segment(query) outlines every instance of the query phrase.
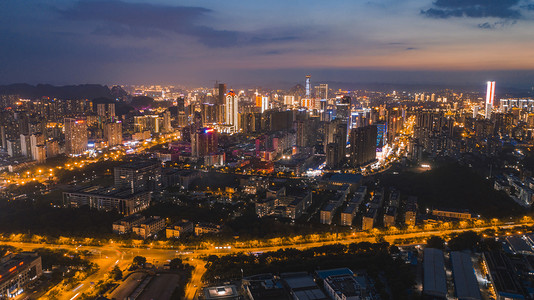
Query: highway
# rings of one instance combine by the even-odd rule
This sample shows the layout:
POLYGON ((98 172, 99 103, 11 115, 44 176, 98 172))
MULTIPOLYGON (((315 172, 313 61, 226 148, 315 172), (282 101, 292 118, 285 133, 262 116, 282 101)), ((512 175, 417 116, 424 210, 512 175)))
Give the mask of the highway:
MULTIPOLYGON (((98 271, 81 282, 75 289, 68 291, 61 289, 61 284, 53 288, 61 290, 59 299, 74 300, 84 293, 91 293, 94 286, 99 280, 104 279, 116 264, 123 270, 132 262, 133 256, 145 256, 148 262, 158 265, 162 265, 172 258, 181 257, 185 262, 194 266, 192 278, 186 289, 186 299, 193 299, 202 285, 202 277, 206 270, 205 263, 201 258, 210 255, 224 255, 241 252, 265 252, 288 248, 303 249, 338 243, 347 244, 358 242, 376 242, 376 235, 361 232, 351 236, 325 241, 317 241, 291 245, 281 245, 257 247, 234 247, 223 249, 206 249, 183 252, 172 249, 142 248, 126 248, 116 244, 109 244, 101 246, 80 246, 76 249, 75 245, 52 245, 18 242, 0 242, 0 243, 14 246, 30 252, 32 249, 45 247, 55 249, 61 248, 73 251, 88 250, 95 254, 88 258, 100 267, 98 271)), ((473 228, 450 229, 392 233, 381 236, 384 240, 392 244, 397 239, 427 238, 431 236, 441 236, 470 231, 480 232, 489 229, 500 229, 513 231, 514 228, 522 226, 534 226, 534 222, 513 223, 497 226, 491 225, 473 228)))

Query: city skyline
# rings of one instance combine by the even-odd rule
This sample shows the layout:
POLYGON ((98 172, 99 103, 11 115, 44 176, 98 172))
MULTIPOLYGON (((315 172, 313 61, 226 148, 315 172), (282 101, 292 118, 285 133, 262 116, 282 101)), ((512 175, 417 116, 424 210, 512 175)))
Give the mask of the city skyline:
POLYGON ((333 2, 327 4, 315 1, 310 3, 273 1, 262 3, 195 1, 172 2, 90 1, 40 1, 36 3, 8 1, 2 3, 1 40, 7 47, 2 47, 0 61, 6 70, 0 77, 0 85, 20 82, 62 84, 96 83, 111 84, 165 83, 191 85, 211 85, 216 79, 243 85, 276 85, 287 81, 300 82, 301 74, 313 74, 313 81, 331 81, 353 83, 429 84, 472 85, 493 79, 508 87, 529 88, 533 85, 534 61, 529 50, 534 42, 525 38, 532 28, 534 2, 522 0, 480 2, 476 0, 469 1, 429 0, 395 1, 386 0, 364 3, 333 2))

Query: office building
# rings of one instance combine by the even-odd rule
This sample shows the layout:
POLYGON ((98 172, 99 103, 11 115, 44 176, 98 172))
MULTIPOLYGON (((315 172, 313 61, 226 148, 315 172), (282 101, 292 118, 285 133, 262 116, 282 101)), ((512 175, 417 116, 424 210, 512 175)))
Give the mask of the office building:
POLYGON ((132 193, 140 191, 153 191, 161 189, 161 164, 156 161, 135 161, 114 168, 114 183, 117 188, 128 189, 132 193))
POLYGON ((0 259, 0 299, 8 299, 13 298, 21 294, 30 282, 31 283, 43 275, 41 258, 37 253, 27 252, 23 252, 18 254, 11 253, 1 258, 0 259))
POLYGON ((106 188, 98 186, 92 186, 90 187, 83 187, 67 192, 63 192, 63 201, 66 206, 77 208, 84 206, 88 206, 95 209, 109 211, 115 210, 119 213, 128 216, 132 214, 137 213, 149 207, 151 199, 151 194, 147 191, 141 191, 132 193, 128 190, 120 189, 113 187, 106 188))
POLYGON ((85 119, 77 118, 64 118, 65 142, 65 150, 66 154, 71 155, 79 155, 84 153, 87 149, 88 139, 88 135, 87 124, 85 119))

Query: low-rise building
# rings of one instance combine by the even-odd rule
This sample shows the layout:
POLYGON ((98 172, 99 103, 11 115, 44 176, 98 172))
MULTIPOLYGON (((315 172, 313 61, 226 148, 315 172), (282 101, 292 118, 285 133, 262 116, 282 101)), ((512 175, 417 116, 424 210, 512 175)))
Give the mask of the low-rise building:
POLYGON ((417 212, 417 198, 413 196, 410 196, 407 201, 406 205, 405 214, 405 224, 409 226, 415 226, 416 222, 417 212))
POLYGON ((148 191, 143 191, 131 193, 129 189, 122 189, 114 187, 105 188, 100 186, 93 186, 89 187, 82 187, 70 192, 63 192, 63 201, 65 205, 72 207, 76 207, 88 206, 94 209, 110 211, 115 210, 122 214, 127 216, 141 211, 149 207, 151 199, 151 193, 148 191))
POLYGON ((362 299, 378 299, 378 297, 370 287, 368 279, 365 275, 357 275, 347 268, 340 268, 334 269, 316 271, 317 278, 322 282, 324 289, 327 293, 330 299, 339 300, 362 299))
POLYGON ((194 231, 196 236, 202 235, 205 234, 215 234, 220 232, 221 230, 221 226, 219 225, 208 223, 199 223, 194 226, 194 231))
POLYGON ((432 299, 447 299, 447 282, 446 278, 444 258, 442 250, 431 248, 425 248, 424 252, 423 271, 424 278, 423 279, 423 294, 428 297, 432 297, 432 299))
POLYGON ((453 251, 450 256, 451 260, 452 269, 455 288, 455 293, 456 297, 460 300, 480 300, 482 299, 479 286, 474 270, 470 255, 459 251, 453 251))
POLYGON ((193 233, 194 227, 193 223, 186 220, 183 220, 170 226, 166 228, 166 237, 169 238, 179 238, 185 234, 189 233, 193 233))
POLYGON ((118 234, 123 234, 130 233, 132 230, 133 226, 139 225, 140 224, 145 220, 144 216, 138 214, 134 214, 126 217, 113 223, 112 225, 113 233, 118 234))
POLYGON ((222 286, 204 287, 203 292, 202 298, 206 300, 237 300, 241 298, 238 291, 237 287, 234 285, 226 285, 222 286))
POLYGON ((0 299, 7 299, 15 297, 23 292, 25 287, 31 282, 38 278, 43 274, 41 257, 37 253, 29 252, 21 252, 23 253, 16 254, 12 253, 0 258, 0 299))
POLYGON ((282 281, 294 300, 325 300, 329 299, 319 288, 315 282, 312 276, 305 272, 297 272, 295 273, 285 273, 281 274, 282 281))
POLYGON ((137 235, 142 238, 145 239, 156 234, 165 228, 165 220, 159 217, 159 216, 155 216, 145 220, 138 225, 132 227, 132 231, 137 235))
POLYGON ((471 219, 471 213, 468 212, 470 211, 447 210, 443 210, 433 209, 432 211, 432 215, 435 216, 443 218, 456 219, 461 219, 466 220, 471 219))
POLYGON ((483 252, 483 260, 484 268, 489 278, 491 283, 490 287, 497 300, 520 299, 526 299, 518 277, 514 270, 515 269, 510 260, 503 252, 497 251, 483 252))

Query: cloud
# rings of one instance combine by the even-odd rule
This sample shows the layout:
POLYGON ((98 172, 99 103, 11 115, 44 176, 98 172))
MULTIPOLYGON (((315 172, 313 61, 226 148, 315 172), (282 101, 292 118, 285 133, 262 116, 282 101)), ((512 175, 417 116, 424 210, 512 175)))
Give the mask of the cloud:
POLYGON ((421 14, 431 18, 448 18, 457 17, 480 18, 484 18, 491 17, 505 19, 518 19, 522 16, 518 6, 520 0, 437 0, 433 2, 433 7, 426 10, 421 10, 421 14))
POLYGON ((491 30, 502 29, 506 27, 512 26, 516 24, 518 22, 515 20, 502 20, 504 21, 499 21, 491 23, 492 22, 487 22, 479 24, 478 23, 478 28, 491 30))
POLYGON ((95 34, 121 37, 126 36, 131 36, 142 38, 158 37, 173 33, 192 37, 202 44, 209 47, 227 47, 288 41, 297 39, 297 36, 279 36, 276 31, 269 34, 259 34, 219 29, 206 25, 214 11, 203 7, 194 7, 161 5, 146 3, 130 3, 117 0, 108 1, 98 0, 94 1, 82 0, 77 2, 72 6, 66 9, 57 9, 61 16, 69 20, 76 21, 99 22, 93 33, 95 34))
POLYGON ((405 49, 407 51, 416 50, 419 48, 413 47, 409 47, 405 49))

